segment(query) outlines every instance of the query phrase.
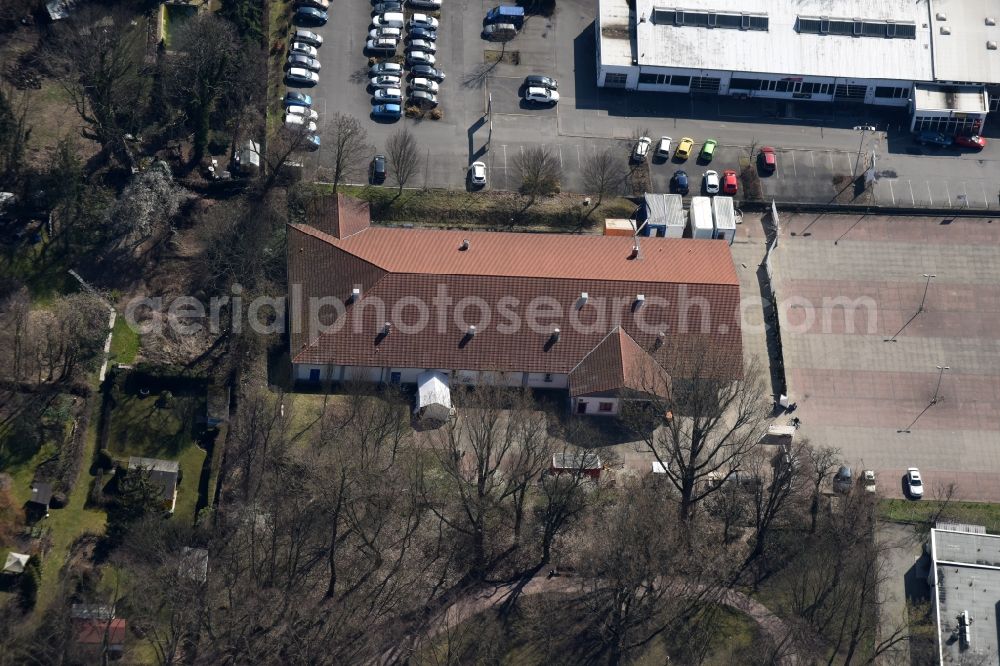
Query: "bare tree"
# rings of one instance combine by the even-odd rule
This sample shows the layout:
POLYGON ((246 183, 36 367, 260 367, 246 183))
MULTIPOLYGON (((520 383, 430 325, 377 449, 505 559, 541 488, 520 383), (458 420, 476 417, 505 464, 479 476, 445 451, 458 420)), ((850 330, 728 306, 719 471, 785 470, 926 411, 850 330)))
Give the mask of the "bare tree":
POLYGON ((9 185, 15 182, 23 166, 23 158, 31 128, 27 121, 29 114, 28 96, 24 93, 16 91, 10 83, 0 84, 0 184, 9 185))
POLYGON ((808 464, 810 477, 812 485, 812 494, 810 508, 811 521, 810 526, 810 534, 816 533, 817 521, 822 497, 821 488, 826 479, 833 474, 835 468, 839 465, 840 453, 838 449, 828 446, 814 447, 809 445, 808 441, 804 441, 802 446, 803 456, 808 464))
POLYGON ((523 149, 521 153, 517 154, 512 161, 514 169, 521 179, 520 192, 529 198, 524 209, 529 208, 535 201, 538 196, 546 196, 559 191, 560 171, 559 161, 549 150, 547 146, 532 146, 523 149))
MULTIPOLYGON (((332 174, 333 191, 336 192, 339 184, 362 173, 367 158, 374 149, 368 142, 367 131, 356 117, 338 112, 334 114, 326 125, 327 130, 326 145, 332 148, 333 158, 332 174)), ((408 180, 418 167, 413 167, 411 173, 404 176, 404 180, 408 180)), ((398 172, 394 156, 392 168, 398 172)), ((411 149, 415 156, 417 151, 415 145, 411 149)), ((410 155, 398 155, 400 158, 404 157, 412 159, 410 155)))
POLYGON ((182 190, 174 184, 173 176, 168 165, 164 162, 155 162, 151 168, 135 175, 130 183, 108 213, 110 222, 121 243, 128 248, 134 248, 154 236, 157 232, 162 233, 168 229, 171 220, 178 211, 182 198, 182 190))
POLYGON ((584 186, 587 191, 597 195, 597 200, 593 208, 600 206, 605 196, 620 193, 628 173, 628 165, 618 150, 610 147, 601 151, 589 154, 583 164, 583 170, 584 186))
POLYGON ((386 148, 389 165, 391 169, 393 178, 398 186, 398 195, 401 195, 406 183, 419 172, 422 160, 416 138, 410 131, 408 127, 403 127, 392 134, 387 141, 386 148))
POLYGON ((648 392, 650 403, 623 402, 622 418, 640 437, 666 471, 666 476, 680 495, 680 514, 685 523, 690 519, 697 504, 719 489, 729 477, 739 471, 744 460, 754 453, 766 428, 765 420, 770 407, 759 367, 755 360, 745 364, 740 377, 734 378, 730 362, 722 355, 703 349, 691 353, 691 360, 682 381, 678 381, 666 392, 651 388, 648 392), (661 420, 657 417, 650 421, 650 415, 669 415, 661 420))

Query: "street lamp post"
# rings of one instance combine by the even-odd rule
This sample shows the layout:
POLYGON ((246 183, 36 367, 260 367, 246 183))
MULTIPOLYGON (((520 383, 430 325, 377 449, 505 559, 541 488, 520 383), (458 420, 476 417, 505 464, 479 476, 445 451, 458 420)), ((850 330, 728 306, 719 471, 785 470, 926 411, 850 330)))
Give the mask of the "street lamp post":
POLYGON ((935 278, 937 274, 923 274, 923 276, 926 280, 925 284, 925 288, 922 297, 921 303, 917 313, 924 312, 924 307, 931 279, 935 278))
POLYGON ((931 406, 937 403, 939 399, 939 391, 942 381, 944 372, 951 369, 949 366, 938 365, 936 366, 939 371, 939 375, 934 394, 931 400, 931 406))

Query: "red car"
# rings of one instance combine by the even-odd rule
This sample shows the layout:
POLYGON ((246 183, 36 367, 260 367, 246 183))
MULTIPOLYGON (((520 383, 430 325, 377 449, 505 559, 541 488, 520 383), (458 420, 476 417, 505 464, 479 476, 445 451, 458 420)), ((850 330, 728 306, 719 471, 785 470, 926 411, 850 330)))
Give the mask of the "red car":
POLYGON ((981 136, 977 135, 968 136, 960 135, 955 137, 954 141, 957 145, 978 150, 982 149, 987 145, 987 140, 981 136))
POLYGON ((765 146, 760 149, 759 156, 761 170, 772 173, 776 170, 776 155, 773 147, 765 146))
POLYGON ((725 170, 723 173, 723 178, 722 189, 725 194, 730 195, 735 195, 738 190, 738 185, 736 172, 733 170, 725 170))

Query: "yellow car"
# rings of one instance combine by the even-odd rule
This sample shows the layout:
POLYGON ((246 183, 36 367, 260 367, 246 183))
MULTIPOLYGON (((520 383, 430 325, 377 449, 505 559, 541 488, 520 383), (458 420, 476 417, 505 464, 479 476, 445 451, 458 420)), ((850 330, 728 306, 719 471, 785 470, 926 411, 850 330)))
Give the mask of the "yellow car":
POLYGON ((675 153, 675 157, 681 159, 687 159, 690 155, 694 144, 693 139, 684 136, 678 143, 675 153))

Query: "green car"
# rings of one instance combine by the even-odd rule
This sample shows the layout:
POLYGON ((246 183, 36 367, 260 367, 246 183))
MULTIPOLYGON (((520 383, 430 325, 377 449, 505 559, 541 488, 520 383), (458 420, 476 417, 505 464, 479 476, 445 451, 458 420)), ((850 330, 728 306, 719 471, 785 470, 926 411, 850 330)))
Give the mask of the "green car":
POLYGON ((717 146, 717 141, 713 139, 707 139, 705 142, 699 156, 700 159, 706 162, 711 161, 714 156, 714 153, 717 146))

